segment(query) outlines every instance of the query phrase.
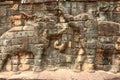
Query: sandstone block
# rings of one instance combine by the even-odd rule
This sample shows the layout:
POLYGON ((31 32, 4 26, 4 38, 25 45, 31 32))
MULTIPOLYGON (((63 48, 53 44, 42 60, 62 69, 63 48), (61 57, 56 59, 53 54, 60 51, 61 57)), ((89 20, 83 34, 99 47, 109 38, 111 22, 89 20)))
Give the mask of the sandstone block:
POLYGON ((41 64, 41 59, 34 59, 34 65, 36 66, 40 66, 41 64))
POLYGON ((86 53, 90 55, 95 55, 96 54, 96 50, 92 49, 86 49, 86 53))
POLYGON ((95 43, 87 43, 86 46, 88 49, 93 49, 97 48, 97 44, 95 43))
POLYGON ((28 31, 33 31, 34 29, 34 27, 33 26, 25 25, 23 28, 23 30, 28 31))
POLYGON ((27 59, 23 62, 26 64, 33 65, 34 63, 33 64, 33 59, 27 59))
POLYGON ((6 32, 0 37, 3 39, 11 39, 15 37, 13 32, 6 32))
POLYGON ((39 38, 34 36, 33 37, 29 37, 29 44, 38 44, 39 42, 39 38))
POLYGON ((92 39, 97 39, 98 35, 99 34, 85 34, 85 36, 87 40, 92 39))
POLYGON ((11 39, 5 39, 2 41, 4 46, 12 45, 11 44, 11 39))
POLYGON ((104 35, 108 36, 112 35, 110 36, 115 36, 117 33, 119 29, 119 25, 116 24, 111 22, 99 22, 98 25, 98 30, 105 32, 104 33, 104 35), (113 28, 113 26, 114 26, 114 27, 113 28))
POLYGON ((30 65, 26 64, 20 64, 18 67, 20 71, 23 71, 30 70, 30 65))
POLYGON ((21 26, 22 25, 22 21, 20 20, 15 20, 14 23, 15 26, 21 26))
POLYGON ((41 59, 41 54, 38 54, 33 57, 36 59, 41 59))
POLYGON ((20 62, 16 59, 15 59, 13 60, 12 61, 12 65, 18 65, 19 63, 20 62))
POLYGON ((102 44, 101 47, 101 49, 107 50, 111 50, 115 49, 114 44, 102 44))
POLYGON ((17 71, 19 70, 18 65, 12 65, 12 71, 16 72, 17 71))
POLYGON ((70 55, 66 55, 66 62, 72 62, 73 60, 72 56, 70 55))
POLYGON ((100 38, 99 36, 99 41, 103 43, 112 43, 113 41, 112 37, 101 36, 100 38))
POLYGON ((27 31, 18 31, 17 33, 16 31, 15 38, 26 37, 27 37, 26 32, 27 31))

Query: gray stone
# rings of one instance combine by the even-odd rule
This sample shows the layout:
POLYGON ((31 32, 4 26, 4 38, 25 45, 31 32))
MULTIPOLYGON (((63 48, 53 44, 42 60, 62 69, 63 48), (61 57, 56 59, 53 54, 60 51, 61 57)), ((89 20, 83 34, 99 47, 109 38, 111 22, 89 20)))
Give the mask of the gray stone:
POLYGON ((33 64, 33 59, 26 59, 25 62, 25 64, 33 65, 34 63, 33 64))
POLYGON ((85 36, 87 40, 92 39, 97 39, 98 38, 98 34, 85 34, 85 36))
POLYGON ((99 37, 99 41, 102 43, 112 43, 113 41, 112 37, 108 37, 103 36, 99 37))
POLYGON ((3 62, 0 58, 0 64, 1 66, 3 62))
POLYGON ((102 44, 101 47, 101 49, 106 50, 111 50, 115 49, 114 44, 102 44))
POLYGON ((0 39, 0 46, 3 46, 3 41, 4 40, 0 39))
POLYGON ((116 36, 117 33, 119 29, 119 25, 115 23, 109 22, 105 21, 107 22, 99 22, 98 25, 98 30, 103 31, 105 36, 116 36), (114 27, 113 28, 113 26, 114 26, 114 27))
POLYGON ((93 49, 97 48, 97 44, 95 43, 87 43, 86 46, 88 49, 93 49))
POLYGON ((16 32, 15 37, 15 38, 26 37, 27 37, 26 32, 27 31, 18 31, 20 32, 16 32))
POLYGON ((66 62, 66 58, 65 55, 60 55, 60 62, 66 62))
POLYGON ((93 28, 88 28, 86 32, 86 33, 91 34, 96 34, 97 33, 97 29, 93 28))
POLYGON ((33 37, 29 37, 29 44, 38 44, 39 42, 39 38, 34 36, 33 37))
POLYGON ((36 66, 40 66, 41 64, 41 59, 34 59, 34 65, 36 66))
POLYGON ((36 59, 41 59, 41 54, 38 54, 33 57, 36 59))
POLYGON ((0 60, 2 60, 2 53, 0 53, 0 60))
POLYGON ((3 53, 2 56, 2 60, 6 59, 8 55, 8 53, 3 53))
POLYGON ((12 45, 16 45, 25 43, 25 41, 26 43, 25 38, 14 38, 16 39, 12 39, 12 45))
POLYGON ((68 23, 69 27, 72 27, 73 29, 76 28, 83 29, 85 25, 84 21, 71 21, 68 23))
POLYGON ((92 49, 87 49, 86 52, 88 55, 92 55, 92 56, 96 54, 96 50, 92 49))
POLYGON ((12 45, 9 50, 9 52, 14 53, 18 52, 22 50, 24 49, 22 48, 26 48, 22 46, 24 45, 12 45))

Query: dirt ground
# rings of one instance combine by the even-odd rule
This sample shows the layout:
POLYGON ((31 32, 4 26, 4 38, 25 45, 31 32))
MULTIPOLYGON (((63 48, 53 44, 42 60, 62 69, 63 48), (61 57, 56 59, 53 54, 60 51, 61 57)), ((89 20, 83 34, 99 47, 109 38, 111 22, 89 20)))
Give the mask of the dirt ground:
POLYGON ((71 71, 72 70, 66 69, 59 69, 55 71, 51 71, 45 70, 41 72, 26 71, 16 72, 1 72, 0 75, 0 80, 18 80, 16 79, 23 80, 37 80, 35 79, 40 80, 120 80, 120 73, 116 73, 116 74, 108 72, 102 71, 98 70, 100 71, 96 71, 93 73, 89 73, 86 71, 79 72, 79 73, 71 71))

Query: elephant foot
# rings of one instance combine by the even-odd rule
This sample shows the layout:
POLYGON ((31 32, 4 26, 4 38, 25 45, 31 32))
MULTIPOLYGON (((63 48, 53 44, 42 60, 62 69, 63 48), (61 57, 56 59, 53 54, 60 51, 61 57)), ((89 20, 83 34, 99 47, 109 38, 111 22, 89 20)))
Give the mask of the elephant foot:
POLYGON ((33 68, 35 69, 32 71, 37 72, 41 72, 43 70, 39 67, 41 66, 37 66, 33 68))
POLYGON ((73 72, 77 72, 78 73, 82 71, 83 70, 77 69, 73 69, 73 72))
POLYGON ((18 65, 13 65, 12 71, 15 72, 19 71, 18 70, 18 65))
POLYGON ((119 72, 119 65, 113 65, 110 71, 110 72, 115 73, 119 72))
POLYGON ((58 70, 58 67, 50 66, 46 69, 49 71, 54 71, 58 70))
POLYGON ((87 71, 87 72, 92 73, 96 72, 94 71, 96 70, 90 69, 88 70, 87 71))
POLYGON ((81 72, 82 71, 82 67, 79 66, 79 67, 73 69, 73 72, 81 72))
POLYGON ((21 74, 21 71, 16 71, 18 72, 14 72, 15 75, 21 74))
POLYGON ((87 70, 86 71, 90 73, 94 73, 95 72, 94 68, 94 64, 87 64, 87 70))

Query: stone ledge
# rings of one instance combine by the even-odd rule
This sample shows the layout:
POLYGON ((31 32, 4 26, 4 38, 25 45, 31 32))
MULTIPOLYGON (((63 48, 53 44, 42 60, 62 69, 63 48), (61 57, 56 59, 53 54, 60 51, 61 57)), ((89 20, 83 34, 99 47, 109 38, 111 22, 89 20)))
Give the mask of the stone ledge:
POLYGON ((109 72, 101 71, 100 70, 95 72, 96 73, 89 73, 85 71, 83 72, 76 73, 68 69, 59 69, 55 71, 47 71, 47 70, 40 72, 25 71, 23 72, 1 72, 0 75, 0 80, 17 80, 15 79, 20 80, 24 80, 22 79, 27 80, 42 80, 40 79, 45 80, 120 80, 120 73, 114 74, 109 72))

